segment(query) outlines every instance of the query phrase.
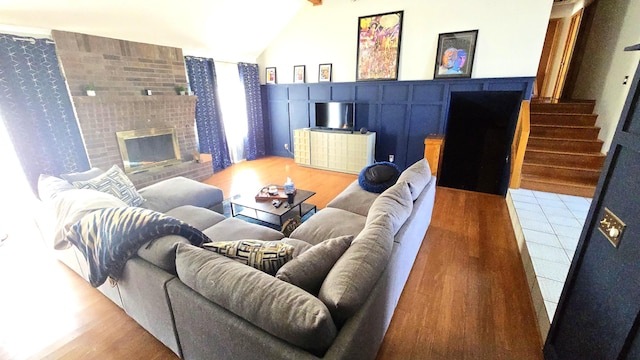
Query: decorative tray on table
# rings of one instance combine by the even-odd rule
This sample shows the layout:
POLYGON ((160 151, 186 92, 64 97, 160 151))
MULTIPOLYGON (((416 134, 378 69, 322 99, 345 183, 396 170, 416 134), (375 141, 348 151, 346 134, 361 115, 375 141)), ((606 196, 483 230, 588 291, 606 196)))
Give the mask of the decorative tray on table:
MULTIPOLYGON (((270 201, 275 199, 280 200, 286 200, 288 197, 284 190, 284 186, 274 185, 269 185, 260 189, 259 193, 255 197, 255 201, 270 201)), ((295 189, 294 192, 295 195, 295 189)))

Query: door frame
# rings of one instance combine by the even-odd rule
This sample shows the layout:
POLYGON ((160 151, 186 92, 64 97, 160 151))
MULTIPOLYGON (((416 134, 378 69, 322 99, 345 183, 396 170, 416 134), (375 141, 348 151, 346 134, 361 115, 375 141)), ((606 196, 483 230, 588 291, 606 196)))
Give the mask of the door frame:
POLYGON ((576 41, 584 9, 582 8, 573 15, 571 17, 568 34, 565 43, 562 57, 552 97, 555 101, 561 98, 569 67, 576 41))

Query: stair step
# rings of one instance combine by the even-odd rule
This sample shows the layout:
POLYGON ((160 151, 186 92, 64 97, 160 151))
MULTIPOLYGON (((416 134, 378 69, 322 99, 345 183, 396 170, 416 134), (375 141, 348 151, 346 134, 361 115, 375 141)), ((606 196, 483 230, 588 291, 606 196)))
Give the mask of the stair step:
POLYGON ((531 124, 542 125, 553 125, 576 126, 594 126, 596 122, 597 116, 596 114, 581 114, 559 113, 535 113, 531 112, 531 124))
POLYGON ((553 165, 567 167, 572 167, 586 169, 600 170, 604 164, 605 156, 599 153, 579 153, 554 151, 536 150, 527 149, 525 152, 524 164, 531 163, 543 165, 553 165))
POLYGON ((585 114, 589 114, 593 113, 595 105, 595 101, 590 101, 586 101, 574 102, 550 103, 531 103, 531 112, 561 113, 570 113, 585 114))
POLYGON ((523 176, 532 175, 544 178, 554 179, 562 181, 573 181, 595 186, 599 180, 601 169, 587 169, 542 164, 528 163, 523 164, 522 172, 523 176))
POLYGON ((595 192, 595 186, 583 183, 582 182, 570 181, 555 180, 533 175, 523 175, 521 181, 521 188, 540 191, 579 196, 592 198, 595 192))
POLYGON ((569 126, 547 125, 537 125, 531 124, 530 136, 537 137, 556 138, 573 139, 596 140, 599 132, 599 128, 591 126, 569 126))
POLYGON ((600 152, 602 148, 602 141, 598 139, 596 140, 569 139, 555 138, 531 137, 530 135, 527 146, 527 149, 536 150, 561 151, 566 152, 584 152, 589 153, 600 152))

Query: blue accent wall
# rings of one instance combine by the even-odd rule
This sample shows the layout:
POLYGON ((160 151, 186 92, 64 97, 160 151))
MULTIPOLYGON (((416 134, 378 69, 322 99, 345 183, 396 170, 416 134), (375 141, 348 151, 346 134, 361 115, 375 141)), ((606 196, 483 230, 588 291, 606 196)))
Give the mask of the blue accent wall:
POLYGON ((376 131, 376 161, 388 160, 388 154, 394 154, 396 163, 403 169, 424 156, 424 138, 430 134, 445 134, 450 94, 456 91, 522 91, 522 99, 529 99, 532 92, 534 77, 513 78, 463 79, 410 81, 393 81, 262 85, 266 109, 264 111, 271 136, 268 142, 268 154, 286 157, 292 156, 284 149, 283 144, 288 143, 293 150, 293 130, 311 126, 315 117, 314 102, 339 101, 355 102, 355 123, 357 128, 365 127, 370 131, 376 131))

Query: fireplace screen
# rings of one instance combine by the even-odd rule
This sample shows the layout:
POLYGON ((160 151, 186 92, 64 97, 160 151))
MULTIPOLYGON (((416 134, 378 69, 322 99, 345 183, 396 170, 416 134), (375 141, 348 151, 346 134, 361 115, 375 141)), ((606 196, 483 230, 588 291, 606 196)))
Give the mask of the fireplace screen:
POLYGON ((134 172, 156 166, 164 166, 180 162, 180 152, 176 136, 175 129, 145 129, 126 131, 121 131, 116 133, 125 172, 134 172))

